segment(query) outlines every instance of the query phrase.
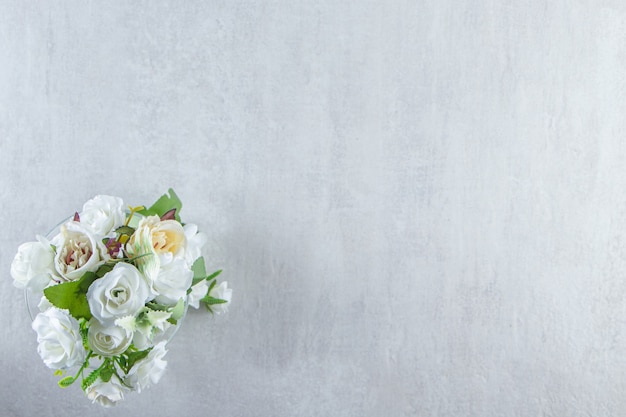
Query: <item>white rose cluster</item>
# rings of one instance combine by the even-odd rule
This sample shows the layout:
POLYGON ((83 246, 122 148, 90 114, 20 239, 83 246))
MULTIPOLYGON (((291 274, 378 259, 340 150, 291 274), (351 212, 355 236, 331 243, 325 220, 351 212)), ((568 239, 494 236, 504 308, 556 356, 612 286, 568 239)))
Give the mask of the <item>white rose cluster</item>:
POLYGON ((82 375, 85 393, 93 402, 108 407, 123 399, 126 392, 142 390, 159 381, 168 364, 164 359, 167 339, 158 338, 183 317, 187 304, 197 309, 202 302, 213 313, 225 312, 233 294, 224 281, 218 284, 214 279, 220 271, 207 277, 201 252, 208 238, 193 224, 181 224, 175 209, 181 203, 170 189, 173 209, 158 206, 163 197, 151 208, 137 207, 126 211, 122 198, 100 195, 85 203, 82 210, 60 226, 57 234, 49 238, 37 236, 37 240, 20 245, 11 266, 11 274, 15 286, 41 297, 40 312, 34 319, 32 327, 37 334, 38 352, 46 366, 57 371, 80 367, 76 377, 67 377, 58 383, 64 387, 82 375))

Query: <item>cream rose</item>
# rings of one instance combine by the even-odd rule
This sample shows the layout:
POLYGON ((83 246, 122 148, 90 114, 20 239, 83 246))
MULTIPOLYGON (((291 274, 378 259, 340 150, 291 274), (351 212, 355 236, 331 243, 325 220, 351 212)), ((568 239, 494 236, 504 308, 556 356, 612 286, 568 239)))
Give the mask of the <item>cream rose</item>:
POLYGON ((84 204, 82 212, 79 215, 80 219, 80 223, 93 233, 100 236, 106 236, 125 223, 125 217, 124 204, 122 198, 104 195, 98 195, 84 204))
POLYGON ((82 225, 78 222, 70 221, 61 226, 61 232, 51 241, 56 247, 57 252, 54 259, 56 272, 68 281, 73 281, 79 279, 86 272, 94 272, 109 258, 104 244, 82 225))
POLYGON ((38 314, 32 324, 32 328, 37 334, 38 348, 38 352, 46 366, 52 369, 66 369, 82 363, 85 359, 86 353, 82 343, 82 338, 80 334, 78 321, 69 315, 66 311, 55 308, 50 308, 45 311, 38 314))
POLYGON ((185 257, 186 239, 184 230, 181 224, 174 220, 162 220, 157 216, 150 216, 140 220, 135 232, 126 245, 126 250, 131 257, 138 256, 142 256, 138 260, 138 264, 140 269, 151 281, 155 279, 160 269, 161 257, 171 256, 175 258, 185 257))
POLYGON ((145 304, 152 296, 149 286, 142 275, 139 270, 132 265, 127 263, 117 263, 113 269, 101 278, 94 281, 89 288, 87 292, 87 298, 91 313, 99 321, 103 323, 111 322, 118 318, 129 315, 135 315, 145 304))
POLYGON ((131 345, 133 334, 128 330, 116 325, 105 326, 95 319, 91 319, 89 324, 88 335, 88 339, 89 345, 94 352, 104 356, 115 356, 124 352, 131 345))

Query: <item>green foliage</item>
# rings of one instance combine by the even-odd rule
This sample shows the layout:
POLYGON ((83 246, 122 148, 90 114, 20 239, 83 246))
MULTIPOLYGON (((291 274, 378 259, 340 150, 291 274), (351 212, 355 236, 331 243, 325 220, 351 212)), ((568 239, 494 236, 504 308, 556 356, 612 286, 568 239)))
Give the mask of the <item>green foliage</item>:
POLYGON ((215 278, 221 274, 222 272, 222 270, 221 269, 216 271, 210 275, 206 277, 206 280, 209 281, 215 278))
POLYGON ((229 302, 226 300, 215 298, 209 295, 211 291, 216 284, 216 280, 213 280, 211 283, 207 292, 207 295, 203 298, 200 300, 202 301, 209 312, 213 313, 213 309, 210 307, 217 304, 223 304, 229 302))
POLYGON ((223 304, 229 302, 226 300, 220 299, 209 296, 207 296, 202 299, 202 300, 204 303, 208 305, 223 304))
POLYGON ((192 282, 192 286, 204 280, 210 281, 214 279, 221 274, 222 270, 218 270, 207 276, 206 268, 205 263, 204 257, 200 256, 194 263, 191 268, 194 274, 192 282))
POLYGON ((183 316, 185 308, 185 304, 183 299, 181 298, 171 311, 171 315, 168 319, 167 321, 174 325, 176 325, 179 319, 183 316))
MULTIPOLYGON (((113 269, 115 265, 116 264, 112 262, 110 263, 106 263, 100 266, 96 272, 95 273, 97 278, 101 278, 102 277, 113 269)), ((90 281, 89 286, 91 283, 90 281)))
POLYGON ((83 318, 81 318, 77 321, 79 321, 79 330, 82 340, 83 345, 87 350, 88 346, 88 321, 83 318))
POLYGON ((196 259, 191 268, 194 274, 192 284, 193 285, 205 279, 206 279, 206 270, 204 258, 203 256, 202 256, 197 259, 196 259))
POLYGON ((175 216, 175 220, 181 222, 179 213, 182 207, 182 203, 172 188, 170 188, 167 193, 160 197, 152 206, 147 209, 140 210, 139 213, 145 216, 156 215, 160 217, 164 215, 169 211, 176 208, 175 216))
POLYGON ((149 353, 152 349, 152 348, 147 349, 142 351, 130 352, 126 354, 127 356, 126 363, 126 367, 127 368, 123 369, 127 374, 132 368, 135 364, 137 362, 145 358, 149 353))
POLYGON ((106 359, 103 363, 100 368, 101 369, 100 374, 100 379, 104 382, 108 382, 111 378, 114 372, 115 372, 115 368, 113 364, 110 360, 106 359))
POLYGON ((44 293, 49 302, 61 309, 65 309, 69 310, 70 314, 77 319, 82 318, 89 320, 92 316, 89 307, 86 295, 88 289, 91 284, 97 277, 96 273, 92 272, 87 272, 78 280, 64 283, 48 287, 44 289, 44 293))
POLYGON ((101 366, 100 368, 96 369, 90 373, 87 377, 82 380, 81 386, 83 390, 85 390, 95 382, 100 375, 101 371, 101 366))
POLYGON ((76 378, 72 376, 68 376, 58 381, 58 385, 62 388, 66 388, 73 384, 75 382, 76 378))

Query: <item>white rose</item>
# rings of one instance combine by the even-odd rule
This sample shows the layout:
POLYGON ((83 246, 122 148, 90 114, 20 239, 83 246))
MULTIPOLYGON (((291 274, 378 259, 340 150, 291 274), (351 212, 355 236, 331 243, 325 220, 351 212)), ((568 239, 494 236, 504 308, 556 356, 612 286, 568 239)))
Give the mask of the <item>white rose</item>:
POLYGON ((211 310, 218 314, 228 311, 227 310, 232 298, 232 289, 227 288, 227 282, 225 281, 219 284, 214 286, 210 291, 209 296, 217 299, 221 299, 227 301, 226 303, 216 304, 211 305, 211 310))
POLYGON ((207 236, 205 233, 199 232, 197 225, 188 223, 183 227, 185 236, 187 242, 185 250, 185 258, 187 263, 190 268, 196 259, 198 259, 201 255, 201 251, 207 240, 207 236))
POLYGON ((157 216, 150 216, 141 219, 135 231, 126 245, 126 250, 130 256, 143 256, 137 260, 140 269, 149 279, 153 280, 156 276, 160 268, 160 257, 164 256, 185 257, 186 239, 184 230, 181 224, 174 220, 162 220, 157 216))
POLYGON ((49 242, 41 236, 37 236, 38 242, 28 242, 20 245, 11 265, 11 275, 14 280, 14 286, 21 289, 28 288, 35 292, 40 292, 55 279, 59 279, 56 275, 54 264, 54 260, 55 254, 49 242))
POLYGON ((136 267, 130 264, 120 262, 115 265, 115 267, 101 278, 94 281, 89 288, 87 292, 87 297, 90 310, 93 316, 102 323, 107 322, 111 322, 117 318, 129 315, 135 315, 145 304, 151 297, 150 289, 144 278, 136 267))
POLYGON ((88 335, 88 342, 91 349, 96 353, 105 356, 115 356, 124 352, 131 345, 133 334, 128 330, 116 325, 105 326, 96 320, 92 319, 89 324, 88 335))
POLYGON ((196 309, 199 308, 199 304, 200 300, 206 296, 208 291, 209 286, 208 281, 203 279, 191 287, 191 291, 188 295, 188 304, 196 309))
POLYGON ((124 204, 122 198, 103 195, 98 195, 84 204, 82 212, 79 215, 80 219, 80 223, 93 233, 100 236, 105 236, 124 224, 125 218, 124 204))
POLYGON ((191 285, 193 278, 193 273, 186 263, 184 259, 180 258, 162 257, 160 262, 167 262, 161 264, 161 268, 158 274, 152 283, 152 286, 157 295, 155 299, 159 303, 167 305, 173 305, 186 296, 187 291, 191 285))
POLYGON ((87 396, 93 403, 97 403, 105 407, 110 407, 116 405, 117 402, 124 399, 124 392, 127 390, 114 375, 108 382, 104 382, 99 378, 85 390, 87 396))
POLYGON ((70 221, 61 226, 61 232, 54 238, 52 242, 57 248, 57 252, 54 260, 56 270, 65 280, 72 281, 79 279, 86 271, 95 272, 109 257, 105 247, 99 238, 98 239, 79 222, 70 221))
POLYGON ((147 357, 137 362, 131 369, 127 375, 125 383, 140 392, 152 384, 158 383, 165 371, 168 362, 162 359, 168 351, 165 348, 166 342, 162 341, 155 345, 149 353, 147 357))
POLYGON ((82 338, 80 334, 78 321, 71 316, 66 311, 55 308, 50 308, 44 312, 38 314, 32 324, 32 328, 37 332, 38 352, 46 366, 52 369, 66 369, 82 363, 85 359, 86 353, 82 342, 82 338))

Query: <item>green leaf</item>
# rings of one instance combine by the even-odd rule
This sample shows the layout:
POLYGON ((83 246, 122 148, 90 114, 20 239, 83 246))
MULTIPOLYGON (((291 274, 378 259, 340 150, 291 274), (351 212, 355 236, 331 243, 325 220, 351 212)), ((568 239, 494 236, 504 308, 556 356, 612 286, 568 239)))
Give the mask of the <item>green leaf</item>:
POLYGON ((223 304, 229 302, 226 300, 220 299, 209 296, 206 297, 201 300, 206 304, 209 305, 219 304, 223 304))
POLYGON ((217 282, 218 281, 214 280, 210 282, 209 288, 207 292, 207 294, 210 294, 211 291, 215 286, 217 282))
POLYGON ((100 375, 100 379, 104 382, 108 382, 111 378, 115 369, 113 367, 112 369, 113 364, 107 364, 107 365, 101 368, 100 375))
POLYGON ((191 268, 194 274, 192 284, 193 285, 205 279, 206 279, 206 270, 204 258, 202 256, 197 259, 196 259, 191 268))
POLYGON ((102 277, 113 269, 115 265, 114 263, 106 263, 102 265, 101 265, 95 273, 97 279, 102 277))
POLYGON ((95 382, 99 376, 101 371, 101 367, 91 372, 87 377, 82 380, 81 386, 83 390, 85 390, 95 382))
POLYGON ((160 197, 150 208, 139 211, 137 212, 145 216, 156 215, 160 217, 172 209, 176 209, 175 219, 180 222, 180 218, 179 214, 182 207, 182 203, 172 188, 169 188, 167 193, 160 197))
MULTIPOLYGON (((97 274, 93 272, 87 272, 77 281, 79 290, 81 293, 86 294, 88 290, 90 285, 98 278, 97 274)), ((106 266, 105 265, 101 266, 98 271, 102 268, 106 266)))
POLYGON ((184 306, 185 308, 184 300, 181 298, 173 309, 172 310, 171 314, 172 312, 171 318, 176 321, 180 319, 183 316, 184 312, 184 306))
POLYGON ((68 376, 58 381, 58 385, 62 388, 66 388, 73 384, 75 382, 75 378, 72 376, 68 376))
POLYGON ((222 272, 222 270, 220 269, 205 278, 207 279, 205 280, 209 281, 215 278, 221 274, 222 272))
POLYGON ((207 276, 203 257, 200 257, 192 266, 192 271, 194 271, 194 277, 192 281, 192 286, 204 280, 210 281, 214 279, 222 273, 222 269, 218 270, 207 276), (201 261, 201 265, 197 267, 197 270, 193 269, 199 261, 201 261))
POLYGON ((134 365, 137 361, 144 359, 149 353, 152 348, 151 348, 141 351, 140 351, 128 353, 127 368, 130 372, 130 370, 134 365))
POLYGON ((49 302, 61 309, 67 309, 74 318, 84 318, 88 321, 92 316, 89 307, 86 295, 88 289, 92 282, 97 278, 95 273, 91 272, 86 272, 79 280, 60 284, 48 287, 44 289, 44 293, 49 302))

